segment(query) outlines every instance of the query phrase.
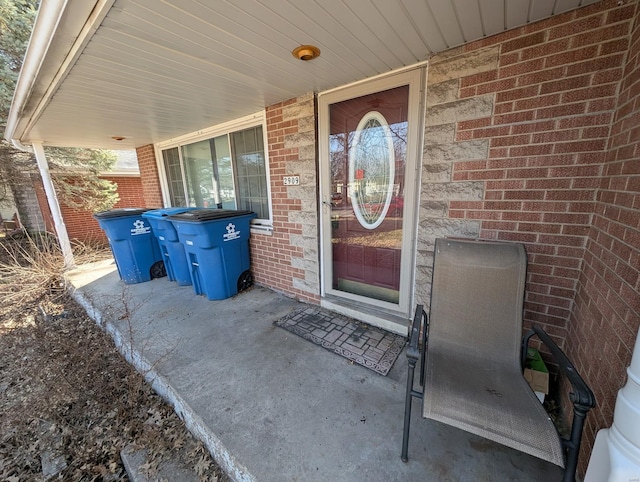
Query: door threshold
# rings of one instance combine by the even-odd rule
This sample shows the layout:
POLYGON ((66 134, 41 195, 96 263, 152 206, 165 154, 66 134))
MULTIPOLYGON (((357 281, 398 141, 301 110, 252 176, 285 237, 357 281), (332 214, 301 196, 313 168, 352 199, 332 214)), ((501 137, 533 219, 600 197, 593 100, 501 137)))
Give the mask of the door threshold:
POLYGON ((385 330, 403 336, 408 336, 409 328, 409 319, 405 316, 382 309, 364 305, 359 303, 352 302, 329 295, 321 299, 321 306, 325 308, 385 330))

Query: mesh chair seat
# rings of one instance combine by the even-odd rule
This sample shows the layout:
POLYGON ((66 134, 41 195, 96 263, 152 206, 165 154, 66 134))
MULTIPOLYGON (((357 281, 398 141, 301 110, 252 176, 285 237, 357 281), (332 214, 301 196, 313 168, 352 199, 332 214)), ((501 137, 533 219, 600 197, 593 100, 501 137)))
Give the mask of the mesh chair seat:
POLYGON ((555 426, 519 371, 507 370, 501 366, 489 364, 484 360, 465 357, 455 357, 446 352, 430 353, 424 392, 423 416, 475 434, 564 467, 563 452, 555 426))

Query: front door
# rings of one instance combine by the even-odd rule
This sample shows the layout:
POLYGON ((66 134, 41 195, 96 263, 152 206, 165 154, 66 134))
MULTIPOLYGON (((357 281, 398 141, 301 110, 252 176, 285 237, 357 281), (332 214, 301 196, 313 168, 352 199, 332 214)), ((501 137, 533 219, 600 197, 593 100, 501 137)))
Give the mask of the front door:
POLYGON ((420 101, 419 70, 386 79, 320 96, 322 188, 324 295, 336 297, 354 309, 370 307, 398 315, 397 319, 407 315, 412 292, 413 269, 414 265, 413 226, 417 173, 418 116, 420 101))

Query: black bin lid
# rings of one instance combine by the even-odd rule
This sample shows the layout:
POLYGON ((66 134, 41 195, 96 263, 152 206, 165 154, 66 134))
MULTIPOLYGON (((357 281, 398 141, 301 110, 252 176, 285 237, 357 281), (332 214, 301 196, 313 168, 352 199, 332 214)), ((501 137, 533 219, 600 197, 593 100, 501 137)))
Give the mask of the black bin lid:
POLYGON ((244 210, 214 209, 208 209, 203 209, 193 210, 178 214, 170 215, 167 219, 187 222, 202 222, 222 219, 254 214, 252 211, 244 210))
POLYGON ((150 210, 145 208, 119 208, 100 212, 92 214, 95 219, 102 219, 115 218, 129 216, 134 216, 139 215, 150 210))

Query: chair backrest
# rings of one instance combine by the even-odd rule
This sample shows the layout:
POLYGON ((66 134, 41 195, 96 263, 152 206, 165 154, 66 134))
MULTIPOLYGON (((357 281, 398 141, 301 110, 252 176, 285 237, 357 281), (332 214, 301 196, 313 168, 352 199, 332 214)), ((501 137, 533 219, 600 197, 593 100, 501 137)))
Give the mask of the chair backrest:
POLYGON ((527 262, 524 247, 520 244, 447 239, 437 239, 435 247, 434 266, 428 334, 423 401, 423 416, 446 423, 564 467, 563 449, 554 425, 523 377, 520 358, 521 350, 523 305, 527 262))
POLYGON ((449 239, 436 239, 430 312, 429 345, 450 353, 458 353, 473 358, 477 358, 520 367, 520 350, 522 335, 522 318, 527 260, 525 250, 521 244, 449 239))

